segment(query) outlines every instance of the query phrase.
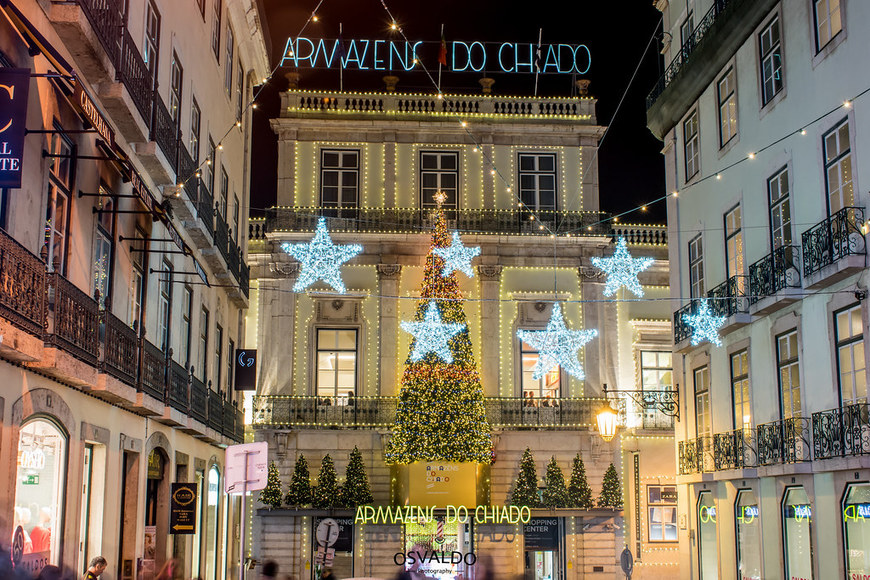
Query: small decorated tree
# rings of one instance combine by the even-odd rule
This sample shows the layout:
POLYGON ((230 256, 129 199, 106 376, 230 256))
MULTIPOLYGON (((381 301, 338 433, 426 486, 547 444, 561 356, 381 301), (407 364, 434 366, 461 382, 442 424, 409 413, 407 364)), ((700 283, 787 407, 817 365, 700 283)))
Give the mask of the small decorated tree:
POLYGON ((554 456, 552 456, 545 475, 545 488, 543 492, 543 506, 553 508, 566 507, 570 507, 570 499, 562 471, 558 465, 554 456))
POLYGON ((572 472, 568 490, 572 507, 589 509, 595 506, 592 496, 592 491, 586 477, 585 468, 581 455, 579 453, 574 457, 572 472))
POLYGON ((322 509, 336 507, 339 501, 339 491, 334 463, 328 453, 322 460, 320 471, 318 475, 317 484, 313 492, 313 503, 314 507, 322 509))
POLYGON ((310 504, 312 500, 309 469, 304 455, 300 454, 295 464, 293 476, 285 500, 286 505, 299 507, 310 504))
POLYGON ((598 507, 608 507, 618 509, 622 507, 622 497, 618 475, 613 464, 611 463, 604 476, 601 493, 598 500, 598 507))
POLYGON ((510 498, 510 504, 518 506, 538 507, 539 503, 537 485, 537 474, 533 456, 529 448, 526 448, 519 465, 520 472, 510 498))
POLYGON ((356 507, 360 505, 368 505, 374 502, 364 465, 362 455, 356 445, 350 455, 350 459, 346 470, 346 474, 344 486, 341 495, 341 505, 345 507, 356 507))
POLYGON ((274 461, 269 463, 266 487, 259 493, 259 501, 267 505, 271 509, 281 508, 282 502, 282 494, 279 470, 274 461))

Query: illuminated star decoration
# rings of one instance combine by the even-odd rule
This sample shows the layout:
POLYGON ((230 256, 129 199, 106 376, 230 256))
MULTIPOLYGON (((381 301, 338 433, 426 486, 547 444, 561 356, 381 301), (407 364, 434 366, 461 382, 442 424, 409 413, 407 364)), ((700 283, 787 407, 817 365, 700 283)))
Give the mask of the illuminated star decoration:
POLYGON ((604 296, 612 296, 620 287, 624 287, 638 297, 642 297, 644 293, 636 275, 653 265, 654 259, 649 257, 641 258, 632 258, 628 251, 625 238, 619 236, 614 254, 608 258, 592 257, 592 264, 607 274, 607 281, 603 292, 604 296))
POLYGON ((454 271, 459 270, 469 277, 473 277, 474 273, 471 264, 471 260, 482 252, 480 247, 466 247, 462 243, 458 232, 454 231, 452 235, 452 242, 450 246, 441 248, 434 248, 433 253, 442 258, 445 262, 442 271, 442 277, 447 277, 454 271))
POLYGON ((560 366, 580 381, 586 377, 583 368, 578 359, 577 351, 598 334, 596 329, 570 330, 566 327, 559 303, 555 303, 546 329, 542 331, 519 330, 516 335, 530 346, 538 350, 538 359, 533 369, 533 378, 537 380, 552 369, 560 366))
POLYGON ((706 340, 717 346, 721 346, 722 343, 718 333, 719 328, 724 324, 726 317, 713 315, 709 308, 707 300, 702 300, 697 314, 683 314, 682 318, 683 322, 693 328, 693 332, 691 340, 691 344, 695 346, 706 340))
POLYGON ((402 328, 407 332, 414 335, 415 341, 414 349, 410 357, 412 362, 419 362, 429 353, 434 353, 446 363, 452 363, 453 357, 447 342, 455 335, 466 328, 466 324, 460 323, 446 323, 442 322, 440 311, 435 300, 430 300, 428 304, 422 321, 401 321, 402 328))
POLYGON ((360 244, 337 245, 333 244, 326 227, 326 218, 320 217, 314 237, 310 243, 291 244, 285 243, 281 245, 282 249, 301 263, 301 272, 293 290, 298 292, 304 290, 317 280, 322 280, 339 293, 345 293, 346 289, 341 278, 340 268, 342 264, 362 252, 363 248, 360 244))

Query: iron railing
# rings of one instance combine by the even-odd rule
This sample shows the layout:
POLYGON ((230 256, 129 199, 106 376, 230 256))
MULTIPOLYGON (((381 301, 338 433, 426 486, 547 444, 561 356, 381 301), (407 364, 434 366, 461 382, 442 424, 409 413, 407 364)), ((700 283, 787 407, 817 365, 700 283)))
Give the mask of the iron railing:
POLYGON ((746 276, 738 275, 729 278, 724 282, 707 292, 708 302, 712 313, 717 316, 723 316, 727 318, 738 313, 748 312, 749 302, 746 296, 746 292, 748 285, 746 276))
POLYGON ((154 80, 148 66, 144 61, 128 29, 124 27, 121 34, 122 39, 120 54, 120 59, 116 64, 116 73, 117 79, 124 84, 136 108, 139 112, 146 126, 150 128, 152 123, 152 111, 155 92, 153 88, 154 80))
POLYGON ((240 262, 239 279, 239 285, 242 291, 246 298, 249 297, 250 273, 250 267, 243 261, 240 262))
POLYGON ((693 329, 684 319, 684 315, 696 314, 699 307, 699 300, 693 300, 674 313, 673 327, 674 333, 674 344, 678 344, 683 341, 691 337, 693 333, 693 329))
POLYGON ((238 280, 240 276, 239 272, 240 258, 240 251, 234 240, 231 237, 228 241, 228 250, 226 256, 227 264, 227 268, 234 277, 238 280))
POLYGON ((98 303, 57 272, 48 274, 49 320, 46 343, 58 346, 78 358, 96 367, 100 350, 100 311, 98 303))
POLYGON ((104 310, 101 315, 104 332, 103 356, 100 370, 132 386, 136 386, 139 360, 138 338, 134 330, 111 313, 104 310))
POLYGON ((214 244, 220 252, 220 253, 228 264, 228 228, 225 220, 219 211, 215 211, 214 244))
POLYGON ((814 413, 812 417, 813 427, 813 450, 815 459, 827 459, 835 457, 842 457, 864 455, 870 453, 870 405, 866 403, 856 403, 833 409, 814 413))
POLYGON ((204 181, 200 179, 198 189, 197 215, 211 237, 214 238, 214 220, 215 210, 213 198, 204 181))
POLYGON ((178 153, 177 172, 177 185, 183 185, 186 196, 191 203, 197 203, 197 193, 196 189, 197 183, 196 171, 197 167, 196 163, 181 140, 179 132, 177 149, 178 153))
POLYGON ((864 222, 864 209, 857 207, 845 207, 833 215, 820 222, 802 234, 802 248, 804 267, 804 277, 809 276, 824 267, 833 264, 850 255, 866 255, 866 249, 865 239, 862 229, 864 222))
POLYGON ((748 428, 744 428, 727 432, 715 434, 713 439, 714 453, 714 464, 716 470, 740 469, 757 465, 756 439, 753 430, 748 428))
POLYGON ((222 423, 222 427, 221 431, 223 435, 229 438, 235 438, 235 407, 231 401, 225 399, 223 400, 222 423))
POLYGON ((787 246, 781 246, 763 258, 750 265, 749 274, 750 302, 754 303, 765 297, 774 295, 785 288, 801 288, 799 246, 787 246))
POLYGON ((675 418, 679 416, 679 395, 677 389, 643 390, 626 391, 616 390, 608 392, 609 397, 618 399, 618 407, 622 416, 621 424, 630 427, 635 427, 643 429, 673 429, 675 418))
POLYGON ((222 401, 223 397, 217 392, 211 389, 208 389, 208 414, 207 421, 208 427, 221 433, 223 425, 223 405, 222 401))
POLYGON ((190 416, 203 423, 207 423, 208 401, 208 389, 204 382, 199 379, 195 375, 191 375, 190 384, 190 416))
POLYGON ((42 336, 46 325, 46 264, 4 231, 0 229, 0 314, 13 324, 37 336, 42 336))
POLYGON ((679 474, 684 475, 712 471, 714 467, 712 448, 712 439, 708 436, 702 436, 694 439, 690 439, 679 442, 678 449, 678 462, 679 474))
POLYGON ((703 38, 713 25, 718 17, 728 6, 731 0, 714 0, 712 6, 700 21, 691 34, 684 42, 677 54, 646 98, 646 108, 650 109, 667 87, 677 76, 689 60, 703 38))
POLYGON ((168 375, 169 379, 168 384, 166 403, 172 407, 183 413, 188 413, 189 407, 189 375, 188 371, 174 360, 169 360, 168 375))
POLYGON ((78 4, 82 7, 101 44, 112 62, 116 63, 120 53, 120 33, 124 25, 122 11, 123 7, 120 3, 104 0, 78 0, 78 4))
POLYGON ((161 402, 165 400, 166 382, 166 357, 162 350, 143 338, 140 342, 140 354, 141 358, 138 387, 140 392, 147 394, 161 402))
POLYGON ((759 465, 768 465, 811 461, 812 446, 810 440, 811 434, 810 419, 802 417, 793 417, 757 426, 757 453, 759 465))
MULTIPOLYGON (((159 97, 155 97, 152 110, 153 115, 151 126, 150 139, 156 142, 165 156, 173 172, 177 174, 178 164, 178 129, 176 121, 174 121, 164 102, 159 97)), ((156 89, 154 94, 157 95, 156 89)))
POLYGON ((235 426, 235 432, 233 438, 237 443, 242 443, 244 440, 245 431, 244 414, 243 410, 238 408, 237 406, 234 406, 235 426))

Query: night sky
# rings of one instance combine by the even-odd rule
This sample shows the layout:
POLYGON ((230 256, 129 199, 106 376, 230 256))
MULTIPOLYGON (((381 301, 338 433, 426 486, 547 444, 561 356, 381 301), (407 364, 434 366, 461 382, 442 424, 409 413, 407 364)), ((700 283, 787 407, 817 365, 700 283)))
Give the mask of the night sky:
MULTIPOLYGON (((420 53, 435 69, 442 22, 448 47, 453 40, 492 42, 536 43, 540 27, 543 44, 587 44, 592 56, 590 71, 582 77, 591 80, 590 93, 597 98, 598 124, 611 126, 599 152, 601 204, 604 210, 617 213, 629 210, 664 195, 664 174, 660 142, 651 135, 645 125, 645 97, 661 73, 660 14, 648 0, 621 2, 503 2, 464 0, 442 0, 435 2, 384 0, 410 42, 427 41, 420 53), (615 119, 613 114, 654 32, 655 37, 615 119)), ((288 86, 283 74, 292 70, 280 68, 259 94, 253 117, 252 216, 261 215, 261 209, 273 206, 276 198, 277 139, 269 126, 269 119, 278 116, 279 92, 288 86)), ((389 29, 390 19, 379 0, 324 0, 318 12, 319 22, 310 22, 301 36, 313 39, 337 39, 340 21, 343 25, 343 39, 403 40, 389 29)), ((279 63, 287 37, 297 35, 318 1, 259 0, 265 8, 267 32, 271 37, 272 67, 279 63)), ((531 96, 534 90, 534 74, 505 74, 488 69, 485 74, 495 79, 493 94, 531 96)), ((301 69, 301 90, 339 90, 339 70, 301 69)), ((443 73, 442 90, 446 93, 481 93, 478 81, 482 72, 443 73)), ((380 90, 384 86, 381 78, 387 71, 344 71, 345 91, 380 90)), ((538 94, 544 96, 570 96, 574 87, 571 74, 539 75, 538 94)), ((399 78, 398 92, 435 92, 425 72, 394 72, 399 78)), ((636 223, 665 223, 664 201, 650 206, 646 213, 636 212, 624 217, 622 221, 636 223)), ((490 47, 492 61, 496 50, 490 47)))

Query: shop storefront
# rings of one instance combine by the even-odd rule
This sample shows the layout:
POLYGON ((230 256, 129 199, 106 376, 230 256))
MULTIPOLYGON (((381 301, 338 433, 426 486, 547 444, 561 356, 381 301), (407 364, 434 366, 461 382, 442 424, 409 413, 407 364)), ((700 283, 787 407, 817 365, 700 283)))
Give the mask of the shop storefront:
POLYGON ((706 491, 700 493, 698 497, 698 552, 699 572, 701 580, 718 580, 718 557, 717 534, 717 512, 712 492, 706 491))
POLYGON ((350 578, 354 576, 354 523, 352 518, 342 518, 314 517, 313 522, 313 532, 311 536, 313 540, 311 561, 315 563, 312 569, 312 580, 319 579, 324 568, 331 568, 336 578, 350 578))
POLYGON ((563 518, 533 518, 523 527, 524 539, 524 566, 525 578, 537 580, 558 580, 562 578, 561 554, 563 553, 561 546, 563 535, 563 518))
POLYGON ((737 554, 737 574, 739 580, 761 580, 761 540, 759 510, 756 494, 750 490, 740 490, 735 503, 735 519, 737 554))
POLYGON ((461 523, 455 518, 437 517, 424 522, 409 522, 404 525, 402 545, 404 549, 406 569, 416 569, 430 578, 438 578, 442 580, 451 580, 458 577, 469 577, 470 567, 474 565, 473 521, 461 523))
POLYGON ((870 576, 870 484, 862 483, 848 486, 844 495, 843 504, 844 538, 846 573, 846 578, 863 580, 870 576))
POLYGON ((787 488, 783 498, 783 534, 786 577, 790 580, 813 580, 813 556, 811 536, 812 520, 812 511, 807 494, 803 487, 787 488))

